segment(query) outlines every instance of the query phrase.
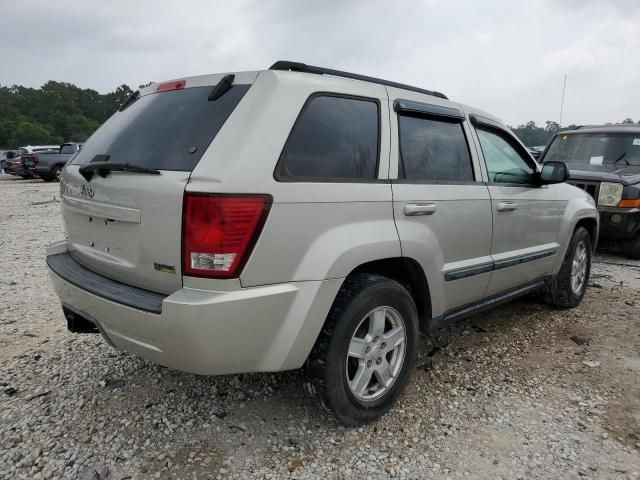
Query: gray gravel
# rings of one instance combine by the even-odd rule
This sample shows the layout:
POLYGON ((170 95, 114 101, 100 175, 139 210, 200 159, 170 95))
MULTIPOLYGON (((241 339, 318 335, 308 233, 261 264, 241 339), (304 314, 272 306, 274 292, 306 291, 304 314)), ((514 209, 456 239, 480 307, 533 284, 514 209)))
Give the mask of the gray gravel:
POLYGON ((571 311, 554 311, 530 297, 452 328, 433 341, 423 340, 419 366, 405 396, 385 418, 363 428, 346 430, 305 402, 296 373, 200 377, 162 368, 110 348, 97 336, 67 334, 59 305, 48 283, 43 258, 44 245, 63 237, 57 202, 41 203, 58 195, 58 185, 0 177, 1 227, 0 295, 0 478, 162 479, 255 478, 603 478, 640 479, 640 264, 614 255, 599 255, 594 266, 594 277, 583 306, 571 311))

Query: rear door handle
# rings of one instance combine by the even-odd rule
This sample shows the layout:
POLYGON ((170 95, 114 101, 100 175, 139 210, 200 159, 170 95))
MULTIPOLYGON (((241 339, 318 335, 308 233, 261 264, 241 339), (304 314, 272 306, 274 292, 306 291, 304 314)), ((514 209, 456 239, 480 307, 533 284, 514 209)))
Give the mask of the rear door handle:
POLYGON ((502 212, 509 212, 514 211, 518 209, 517 203, 508 201, 503 201, 505 202, 498 202, 497 207, 497 211, 502 212))
POLYGON ((408 203, 404 205, 404 214, 407 216, 412 216, 431 215, 435 213, 436 209, 436 205, 432 203, 408 203))

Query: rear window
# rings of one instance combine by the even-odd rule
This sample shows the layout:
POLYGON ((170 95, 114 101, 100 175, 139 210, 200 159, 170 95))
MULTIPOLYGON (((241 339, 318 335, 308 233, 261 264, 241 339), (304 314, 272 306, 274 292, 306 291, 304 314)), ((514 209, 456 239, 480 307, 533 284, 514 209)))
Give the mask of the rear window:
POLYGON ((470 154, 463 128, 461 123, 428 118, 400 115, 399 120, 400 150, 400 178, 417 181, 472 182, 474 178, 470 154))
POLYGON ((363 181, 377 178, 379 134, 379 107, 377 101, 372 100, 323 94, 312 97, 303 109, 287 141, 276 169, 276 179, 284 181, 363 181))
POLYGON ((60 149, 60 153, 63 154, 70 154, 75 153, 76 149, 77 148, 73 145, 62 145, 60 149))
POLYGON ((221 97, 214 101, 208 101, 208 97, 214 86, 196 87, 151 94, 143 96, 122 111, 117 112, 95 132, 85 144, 71 164, 87 164, 97 155, 109 155, 109 162, 129 162, 138 166, 162 170, 192 171, 205 151, 227 119, 249 88, 249 85, 235 85, 221 97))

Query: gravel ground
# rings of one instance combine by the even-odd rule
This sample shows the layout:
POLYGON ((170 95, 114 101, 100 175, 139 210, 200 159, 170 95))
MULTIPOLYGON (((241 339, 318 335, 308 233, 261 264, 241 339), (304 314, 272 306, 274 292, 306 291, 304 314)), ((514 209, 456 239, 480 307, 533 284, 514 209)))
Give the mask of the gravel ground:
POLYGON ((640 468, 640 263, 610 254, 596 256, 591 283, 583 305, 572 311, 552 311, 534 298, 526 298, 451 328, 433 341, 424 340, 419 365, 411 385, 397 406, 384 419, 363 428, 346 430, 305 402, 296 373, 199 377, 159 367, 109 347, 97 336, 67 334, 60 307, 49 285, 43 259, 44 245, 62 238, 57 184, 18 180, 1 175, 0 196, 2 200, 0 262, 0 478, 162 479, 257 478, 543 478, 639 479, 640 468))

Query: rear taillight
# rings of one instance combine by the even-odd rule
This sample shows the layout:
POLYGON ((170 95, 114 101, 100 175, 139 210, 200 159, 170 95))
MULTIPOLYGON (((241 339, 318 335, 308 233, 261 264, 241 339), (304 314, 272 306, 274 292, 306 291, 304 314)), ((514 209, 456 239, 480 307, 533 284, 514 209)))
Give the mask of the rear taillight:
POLYGON ((259 236, 267 216, 272 200, 269 195, 237 195, 215 194, 185 193, 183 209, 183 275, 217 278, 228 278, 237 277, 248 258, 259 236))
POLYGON ((181 80, 177 81, 174 81, 161 84, 157 85, 156 92, 161 92, 181 89, 185 88, 186 84, 186 80, 181 80))

